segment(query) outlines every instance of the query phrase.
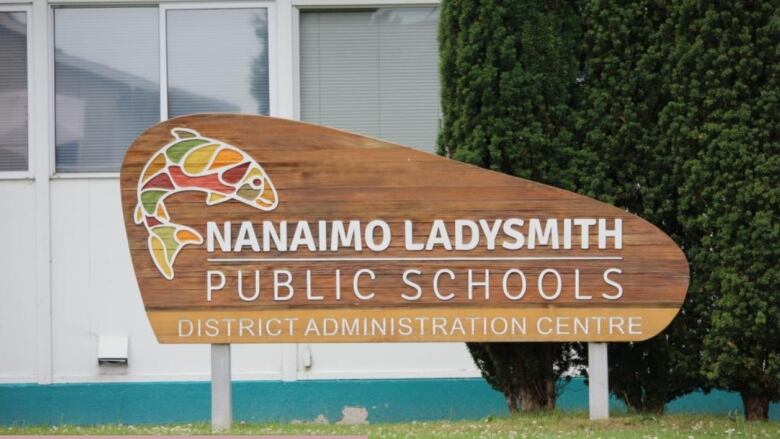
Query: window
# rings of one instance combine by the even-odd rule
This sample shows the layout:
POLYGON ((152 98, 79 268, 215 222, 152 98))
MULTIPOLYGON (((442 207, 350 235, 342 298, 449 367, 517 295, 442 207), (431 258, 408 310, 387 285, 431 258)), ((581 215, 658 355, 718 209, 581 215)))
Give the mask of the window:
POLYGON ((0 11, 0 172, 28 171, 29 167, 28 150, 28 64, 27 13, 22 11, 0 11))
POLYGON ((60 173, 79 172, 118 172, 126 150, 135 138, 162 119, 185 114, 209 112, 238 112, 254 114, 270 114, 268 18, 267 7, 231 7, 215 2, 194 6, 173 4, 156 7, 145 6, 117 7, 58 7, 54 9, 55 76, 55 129, 56 171, 60 173), (161 41, 165 50, 160 53, 161 41))
POLYGON ((266 9, 242 9, 172 9, 167 11, 167 49, 168 109, 169 117, 202 112, 236 112, 269 115, 268 25, 266 9))
POLYGON ((160 114, 158 10, 152 7, 107 7, 103 8, 58 8, 54 10, 55 70, 55 122, 56 172, 117 172, 127 147, 146 128, 159 122, 160 114))
POLYGON ((438 8, 380 8, 368 11, 364 10, 302 11, 300 17, 300 90, 301 102, 300 115, 302 120, 336 127, 400 143, 429 151, 434 149, 440 119, 437 34, 438 8))

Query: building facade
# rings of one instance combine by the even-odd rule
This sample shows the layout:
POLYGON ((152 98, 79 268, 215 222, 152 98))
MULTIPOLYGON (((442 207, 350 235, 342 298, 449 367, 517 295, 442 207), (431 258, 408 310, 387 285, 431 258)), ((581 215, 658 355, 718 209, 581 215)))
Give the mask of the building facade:
MULTIPOLYGON (((433 151, 439 116, 436 28, 439 15, 435 3, 414 1, 306 1, 238 2, 56 1, 8 2, 0 0, 0 193, 6 202, 0 223, 8 232, 0 236, 2 276, 0 291, 0 383, 9 384, 164 382, 203 381, 209 378, 209 346, 158 345, 148 325, 132 270, 121 216, 118 170, 126 148, 145 128, 174 115, 204 112, 237 112, 277 116, 330 125, 433 151), (98 364, 98 346, 107 338, 127 338, 127 366, 98 364)), ((463 344, 282 344, 234 346, 233 379, 288 381, 322 379, 468 378, 479 376, 463 344)))
MULTIPOLYGON (((132 0, 0 0, 0 198, 4 201, 0 218, 0 415, 0 423, 183 422, 208 419, 209 346, 202 345, 162 345, 157 343, 146 318, 130 262, 120 205, 118 170, 127 146, 147 127, 173 116, 204 112, 235 112, 270 115, 337 127, 434 152, 440 117, 437 36, 437 1, 391 0, 164 1, 132 0), (126 364, 99 363, 99 350, 108 342, 125 354, 126 364)), ((232 348, 237 418, 252 420, 312 420, 320 416, 336 422, 346 409, 365 410, 367 421, 481 416, 505 412, 502 396, 483 383, 463 343, 427 343, 419 344, 298 344, 242 345, 232 348)), ((583 408, 588 395, 582 383, 568 390, 559 405, 583 408)), ((737 399, 722 406, 728 410, 737 399)))

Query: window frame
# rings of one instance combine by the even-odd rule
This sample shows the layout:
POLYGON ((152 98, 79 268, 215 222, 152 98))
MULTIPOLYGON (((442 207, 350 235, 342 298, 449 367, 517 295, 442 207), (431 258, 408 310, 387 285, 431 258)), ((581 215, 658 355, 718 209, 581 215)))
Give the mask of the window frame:
POLYGON ((160 85, 161 89, 160 102, 160 109, 161 121, 168 120, 168 92, 167 88, 168 78, 167 49, 167 12, 174 10, 197 10, 220 9, 256 9, 263 8, 267 10, 268 30, 268 57, 269 79, 269 116, 277 115, 278 107, 278 91, 276 85, 276 30, 274 1, 250 1, 246 2, 238 1, 224 2, 210 1, 208 2, 187 2, 159 3, 160 35, 160 85))
POLYGON ((292 0, 292 22, 293 68, 293 114, 295 120, 301 120, 300 63, 300 16, 302 11, 328 10, 333 11, 362 9, 369 8, 373 9, 388 8, 412 8, 441 7, 441 2, 434 0, 384 0, 380 1, 362 0, 292 0))
MULTIPOLYGON (((92 172, 86 171, 58 172, 56 168, 56 136, 55 81, 54 60, 55 52, 54 41, 55 35, 54 8, 63 8, 157 7, 158 12, 158 21, 159 43, 158 48, 159 66, 160 122, 168 120, 168 84, 167 45, 167 12, 173 10, 241 9, 266 9, 268 22, 269 103, 269 115, 277 116, 279 105, 278 98, 279 94, 277 78, 277 28, 275 8, 275 2, 271 0, 235 1, 224 2, 213 0, 201 2, 185 1, 175 1, 147 3, 142 0, 132 1, 112 1, 91 3, 85 2, 61 2, 49 6, 49 66, 50 112, 51 135, 49 141, 50 165, 50 179, 73 179, 96 178, 119 179, 120 172, 92 172)), ((28 39, 28 56, 31 46, 28 39)))
MULTIPOLYGON (((390 7, 440 7, 440 1, 436 0, 335 0, 291 0, 292 12, 290 27, 292 43, 292 112, 294 120, 300 120, 301 101, 300 88, 300 13, 305 10, 327 10, 373 8, 390 7)), ((295 343, 293 358, 300 358, 309 348, 309 343, 295 343)), ((297 370, 297 379, 302 380, 318 378, 305 370, 297 370)))
POLYGON ((34 148, 32 147, 33 131, 33 101, 32 84, 33 80, 32 45, 33 20, 32 11, 32 5, 28 4, 8 4, 0 3, 0 12, 24 12, 26 15, 26 69, 27 105, 27 139, 26 143, 27 165, 27 170, 9 171, 0 171, 0 180, 27 180, 34 179, 34 148))

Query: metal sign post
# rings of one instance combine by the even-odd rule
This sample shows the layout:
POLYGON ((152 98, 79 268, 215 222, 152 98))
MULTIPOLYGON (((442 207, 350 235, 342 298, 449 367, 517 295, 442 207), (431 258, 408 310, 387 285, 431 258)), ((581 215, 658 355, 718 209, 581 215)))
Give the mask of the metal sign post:
POLYGON ((230 429, 232 422, 232 405, 230 344, 211 344, 211 416, 212 430, 215 432, 225 431, 230 429))
POLYGON ((608 356, 607 343, 588 343, 588 364, 589 386, 589 412, 591 420, 605 419, 609 418, 609 398, 608 375, 608 356))

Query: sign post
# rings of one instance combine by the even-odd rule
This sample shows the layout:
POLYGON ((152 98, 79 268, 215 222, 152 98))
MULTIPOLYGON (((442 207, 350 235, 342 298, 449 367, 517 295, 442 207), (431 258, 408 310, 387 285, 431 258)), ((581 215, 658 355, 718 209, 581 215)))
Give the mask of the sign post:
POLYGON ((412 342, 489 342, 570 341, 591 342, 592 414, 607 417, 606 342, 642 341, 659 333, 671 322, 684 301, 689 279, 687 259, 671 239, 647 221, 618 208, 571 192, 461 163, 398 145, 326 127, 262 116, 204 114, 172 118, 146 130, 129 148, 122 165, 120 180, 127 236, 140 292, 154 333, 160 343, 204 343, 212 345, 214 428, 230 426, 229 343, 412 342))
POLYGON ((230 344, 211 344, 211 416, 212 430, 215 432, 225 431, 230 429, 232 422, 232 400, 231 377, 231 353, 230 344))
POLYGON ((589 391, 589 414, 591 420, 607 419, 609 416, 609 398, 608 375, 608 348, 606 343, 588 343, 588 363, 589 391))

